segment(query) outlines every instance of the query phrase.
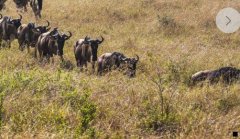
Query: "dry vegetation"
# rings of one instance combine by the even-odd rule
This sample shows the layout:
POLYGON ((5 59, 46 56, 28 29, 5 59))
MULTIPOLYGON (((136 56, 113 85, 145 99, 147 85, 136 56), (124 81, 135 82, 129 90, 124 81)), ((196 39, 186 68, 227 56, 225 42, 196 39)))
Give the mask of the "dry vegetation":
MULTIPOLYGON (((240 67, 240 37, 239 31, 233 34, 224 34, 217 29, 215 23, 215 16, 220 9, 229 6, 240 10, 239 0, 133 0, 78 0, 44 0, 43 19, 37 23, 45 23, 45 19, 50 20, 53 27, 58 27, 64 31, 72 31, 74 35, 65 45, 64 52, 67 63, 40 64, 30 54, 19 52, 16 40, 11 49, 0 49, 0 94, 1 134, 2 138, 14 137, 21 138, 128 138, 230 138, 232 131, 240 131, 240 88, 239 84, 228 86, 221 84, 210 86, 206 84, 202 87, 188 87, 189 77, 195 72, 205 69, 213 69, 223 66, 230 66, 240 67), (99 49, 99 55, 106 52, 118 51, 130 56, 136 54, 141 55, 136 78, 129 79, 121 73, 113 72, 102 77, 98 77, 88 72, 81 73, 76 67, 73 52, 73 45, 77 39, 82 38, 87 35, 92 37, 105 36, 105 41, 99 49)), ((15 5, 9 0, 3 14, 17 16, 15 5)), ((29 12, 24 14, 24 23, 35 20, 30 8, 29 12)))

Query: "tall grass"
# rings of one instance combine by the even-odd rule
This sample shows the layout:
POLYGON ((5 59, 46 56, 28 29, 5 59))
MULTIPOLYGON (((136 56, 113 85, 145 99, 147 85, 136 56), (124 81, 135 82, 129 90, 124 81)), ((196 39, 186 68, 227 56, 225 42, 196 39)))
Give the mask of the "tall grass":
MULTIPOLYGON (((220 0, 205 1, 185 0, 174 0, 170 1, 158 0, 124 0, 120 2, 116 0, 67 0, 63 1, 55 0, 44 1, 42 20, 36 21, 39 24, 45 24, 46 19, 51 21, 51 27, 58 27, 63 31, 73 31, 73 37, 65 43, 64 54, 67 63, 62 63, 58 60, 53 64, 40 63, 34 59, 32 53, 20 52, 16 40, 10 49, 0 49, 0 112, 1 138, 11 137, 20 138, 142 138, 230 138, 232 131, 240 130, 239 92, 240 88, 239 84, 234 84, 230 86, 219 84, 212 86, 206 85, 195 87, 189 87, 189 77, 194 73, 200 70, 217 68, 221 66, 230 66, 240 67, 239 44, 239 31, 233 34, 225 34, 219 31, 215 24, 215 16, 222 7, 230 6, 240 10, 240 6, 236 1, 220 0), (105 40, 99 48, 99 55, 108 52, 119 51, 129 56, 140 55, 140 60, 137 67, 137 78, 129 79, 117 70, 100 77, 90 72, 81 72, 75 65, 75 59, 73 53, 73 46, 75 41, 87 35, 94 37, 104 36, 105 40)), ((17 16, 15 6, 12 1, 6 1, 7 8, 1 12, 5 15, 17 16)), ((36 22, 30 8, 27 13, 23 13, 23 23, 36 22)))

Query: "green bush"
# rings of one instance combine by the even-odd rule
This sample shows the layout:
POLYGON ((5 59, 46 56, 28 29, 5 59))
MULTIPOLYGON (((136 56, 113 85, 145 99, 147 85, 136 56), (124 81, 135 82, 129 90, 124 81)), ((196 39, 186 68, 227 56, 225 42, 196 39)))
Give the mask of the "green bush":
POLYGON ((95 128, 93 127, 92 126, 92 122, 95 118, 96 116, 97 108, 95 104, 89 99, 90 95, 90 90, 86 89, 85 88, 82 94, 81 94, 76 91, 71 93, 67 94, 67 100, 70 104, 73 110, 77 112, 79 123, 77 128, 76 129, 77 136, 80 136, 86 134, 90 137, 94 137, 96 134, 95 128))
MULTIPOLYGON (((180 124, 179 116, 175 113, 171 107, 167 106, 165 109, 163 115, 161 112, 159 108, 159 106, 152 106, 148 106, 148 108, 146 108, 146 115, 143 116, 140 125, 142 129, 150 132, 154 132, 155 134, 159 134, 163 132, 177 132, 178 129, 180 124)), ((148 104, 150 105, 150 103, 148 104)))

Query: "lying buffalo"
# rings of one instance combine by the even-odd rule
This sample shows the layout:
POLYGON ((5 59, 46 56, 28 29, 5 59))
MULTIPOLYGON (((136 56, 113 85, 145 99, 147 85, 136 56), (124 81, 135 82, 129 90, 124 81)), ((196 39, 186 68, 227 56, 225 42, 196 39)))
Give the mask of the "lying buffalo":
POLYGON ((220 81, 222 81, 224 83, 229 84, 235 81, 240 80, 240 69, 238 69, 234 67, 224 67, 214 70, 207 70, 198 72, 192 75, 191 80, 192 84, 195 85, 197 83, 204 81, 208 81, 210 84, 217 83, 220 81))
POLYGON ((49 60, 54 55, 59 55, 62 61, 64 60, 63 57, 63 50, 66 39, 67 41, 72 35, 71 31, 70 33, 69 31, 69 35, 67 35, 58 31, 57 28, 55 28, 51 31, 47 32, 40 35, 37 42, 35 50, 35 57, 37 57, 37 51, 38 49, 40 59, 42 60, 44 56, 45 57, 49 60))
POLYGON ((98 58, 98 74, 101 75, 102 75, 103 72, 105 72, 109 71, 113 69, 121 69, 126 70, 126 74, 130 77, 134 77, 136 74, 136 66, 139 60, 139 56, 136 55, 136 58, 128 58, 121 53, 117 52, 112 52, 114 53, 106 53, 102 55, 98 58))
POLYGON ((30 51, 30 46, 34 48, 39 36, 43 33, 48 32, 51 28, 49 27, 50 25, 49 21, 47 21, 47 25, 43 26, 38 26, 34 23, 25 24, 21 25, 18 29, 18 37, 19 49, 23 51, 25 46, 27 46, 28 52, 30 51))
POLYGON ((84 64, 87 69, 87 62, 91 62, 92 64, 92 69, 95 70, 95 63, 97 60, 97 53, 99 44, 101 44, 104 40, 104 39, 101 35, 101 40, 97 39, 90 39, 89 37, 85 37, 85 39, 81 39, 76 42, 74 48, 75 59, 76 59, 77 65, 79 68, 80 66, 81 70, 84 64))

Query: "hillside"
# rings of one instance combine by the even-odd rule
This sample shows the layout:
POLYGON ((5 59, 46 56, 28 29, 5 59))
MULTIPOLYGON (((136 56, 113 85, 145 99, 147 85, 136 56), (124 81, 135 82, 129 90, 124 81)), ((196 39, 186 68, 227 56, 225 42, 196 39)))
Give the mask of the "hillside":
MULTIPOLYGON (((32 57, 33 48, 30 53, 19 51, 17 41, 14 41, 11 49, 0 49, 0 94, 1 134, 2 138, 123 138, 230 138, 233 131, 240 131, 240 87, 238 83, 228 86, 220 83, 212 86, 206 85, 193 87, 189 87, 189 78, 194 73, 201 70, 218 68, 222 66, 234 66, 240 68, 240 31, 232 34, 225 34, 219 31, 215 24, 215 17, 219 10, 225 7, 232 7, 240 11, 240 2, 235 0, 139 0, 82 0, 44 0, 42 18, 37 24, 45 24, 45 20, 50 20, 52 28, 57 27, 63 31, 69 31, 73 32, 73 37, 65 43, 64 56, 66 63, 61 63, 56 55, 54 64, 40 63, 32 57), (73 53, 73 45, 79 38, 83 38, 87 35, 95 38, 101 35, 106 39, 99 48, 98 55, 108 52, 119 51, 131 57, 138 53, 140 57, 135 78, 130 79, 117 70, 101 77, 92 74, 90 69, 86 72, 81 72, 76 66, 76 62, 73 53)), ((7 8, 1 13, 5 15, 18 16, 13 1, 6 1, 7 8)), ((23 23, 36 22, 29 6, 27 13, 23 13, 23 23)))

